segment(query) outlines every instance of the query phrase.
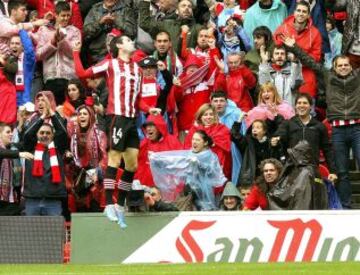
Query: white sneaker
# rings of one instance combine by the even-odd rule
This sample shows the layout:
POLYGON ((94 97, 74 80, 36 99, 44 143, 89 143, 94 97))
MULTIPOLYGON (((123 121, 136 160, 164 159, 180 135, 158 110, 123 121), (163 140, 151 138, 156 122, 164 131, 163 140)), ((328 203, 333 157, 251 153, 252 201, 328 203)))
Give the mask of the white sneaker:
POLYGON ((109 220, 113 222, 117 222, 118 220, 117 212, 115 208, 115 205, 113 204, 109 205, 107 205, 104 210, 104 213, 109 220))
POLYGON ((127 223, 126 225, 125 220, 124 211, 125 213, 124 207, 122 207, 116 204, 114 208, 117 216, 119 226, 123 229, 127 227, 127 223))

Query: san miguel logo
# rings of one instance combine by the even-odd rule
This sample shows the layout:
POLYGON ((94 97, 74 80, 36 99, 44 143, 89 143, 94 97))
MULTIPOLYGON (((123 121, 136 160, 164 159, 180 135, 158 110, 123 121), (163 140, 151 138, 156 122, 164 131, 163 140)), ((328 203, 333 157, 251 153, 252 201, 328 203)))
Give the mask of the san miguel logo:
MULTIPOLYGON (((327 260, 338 261, 354 261, 359 251, 360 243, 357 238, 351 236, 339 241, 334 241, 334 238, 323 236, 323 227, 317 220, 313 219, 306 222, 300 219, 294 219, 290 220, 268 220, 267 223, 277 230, 271 248, 264 247, 264 242, 257 237, 250 239, 239 238, 239 245, 236 252, 235 262, 245 262, 245 255, 250 254, 249 262, 258 262, 264 249, 270 251, 269 257, 264 261, 273 262, 277 262, 282 260, 280 255, 285 255, 284 261, 291 262, 301 258, 302 261, 323 261, 327 260), (314 259, 316 249, 320 249, 316 259, 314 259)), ((219 261, 228 262, 230 257, 235 247, 232 241, 227 237, 215 239, 215 245, 221 246, 221 249, 214 251, 204 251, 197 240, 194 238, 193 233, 197 231, 203 232, 210 229, 215 225, 217 221, 205 221, 191 220, 183 229, 180 235, 176 240, 176 249, 185 262, 210 262, 219 261)), ((334 230, 341 230, 341 228, 334 230)))
POLYGON ((216 221, 206 222, 196 221, 192 221, 188 223, 182 231, 181 236, 177 238, 176 243, 176 247, 180 254, 186 262, 203 262, 204 258, 204 255, 202 250, 199 246, 196 241, 191 234, 191 231, 196 230, 203 230, 208 228, 212 226, 216 221), (186 244, 189 249, 188 250, 184 244, 186 244))

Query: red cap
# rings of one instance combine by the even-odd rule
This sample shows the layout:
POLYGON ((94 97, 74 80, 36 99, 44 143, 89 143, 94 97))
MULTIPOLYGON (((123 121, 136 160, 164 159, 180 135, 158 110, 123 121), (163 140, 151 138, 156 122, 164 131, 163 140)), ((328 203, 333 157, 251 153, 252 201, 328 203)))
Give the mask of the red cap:
POLYGON ((230 17, 233 19, 237 20, 241 20, 242 22, 243 19, 241 14, 235 13, 230 17))
POLYGON ((136 49, 132 55, 131 59, 132 61, 137 63, 139 62, 148 56, 145 52, 139 49, 137 49, 137 51, 136 49))
POLYGON ((195 65, 199 68, 203 66, 204 65, 201 59, 195 55, 191 54, 191 56, 190 54, 186 60, 184 67, 185 71, 189 66, 194 65, 195 65))
POLYGON ((123 32, 121 30, 114 28, 106 35, 108 35, 112 36, 117 37, 121 35, 122 35, 123 32))

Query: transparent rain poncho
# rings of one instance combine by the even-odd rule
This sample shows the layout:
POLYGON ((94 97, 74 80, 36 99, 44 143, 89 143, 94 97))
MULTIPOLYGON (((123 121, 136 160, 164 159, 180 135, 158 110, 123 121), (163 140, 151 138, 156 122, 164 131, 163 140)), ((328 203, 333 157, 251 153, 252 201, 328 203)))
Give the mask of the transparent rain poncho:
POLYGON ((185 184, 190 186, 191 190, 195 195, 195 203, 198 209, 205 211, 217 209, 213 188, 215 187, 222 186, 227 180, 219 163, 217 156, 210 150, 206 150, 199 153, 194 153, 190 150, 181 150, 179 151, 169 151, 153 153, 149 154, 150 165, 153 177, 156 184, 160 189, 165 200, 174 201, 185 184))

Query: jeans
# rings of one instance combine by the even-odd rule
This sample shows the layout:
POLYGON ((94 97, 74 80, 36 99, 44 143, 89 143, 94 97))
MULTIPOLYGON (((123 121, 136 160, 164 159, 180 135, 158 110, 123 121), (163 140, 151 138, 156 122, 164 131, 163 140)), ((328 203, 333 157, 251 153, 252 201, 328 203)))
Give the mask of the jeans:
POLYGON ((38 199, 26 198, 25 201, 25 210, 26 216, 60 216, 62 213, 62 207, 61 200, 59 199, 38 199))
POLYGON ((349 156, 350 148, 352 148, 353 154, 357 162, 360 166, 360 124, 353 125, 337 127, 333 127, 332 132, 332 142, 334 151, 335 163, 339 180, 339 182, 337 185, 337 190, 342 204, 344 208, 351 208, 351 193, 352 193, 350 180, 349 179, 349 156))

